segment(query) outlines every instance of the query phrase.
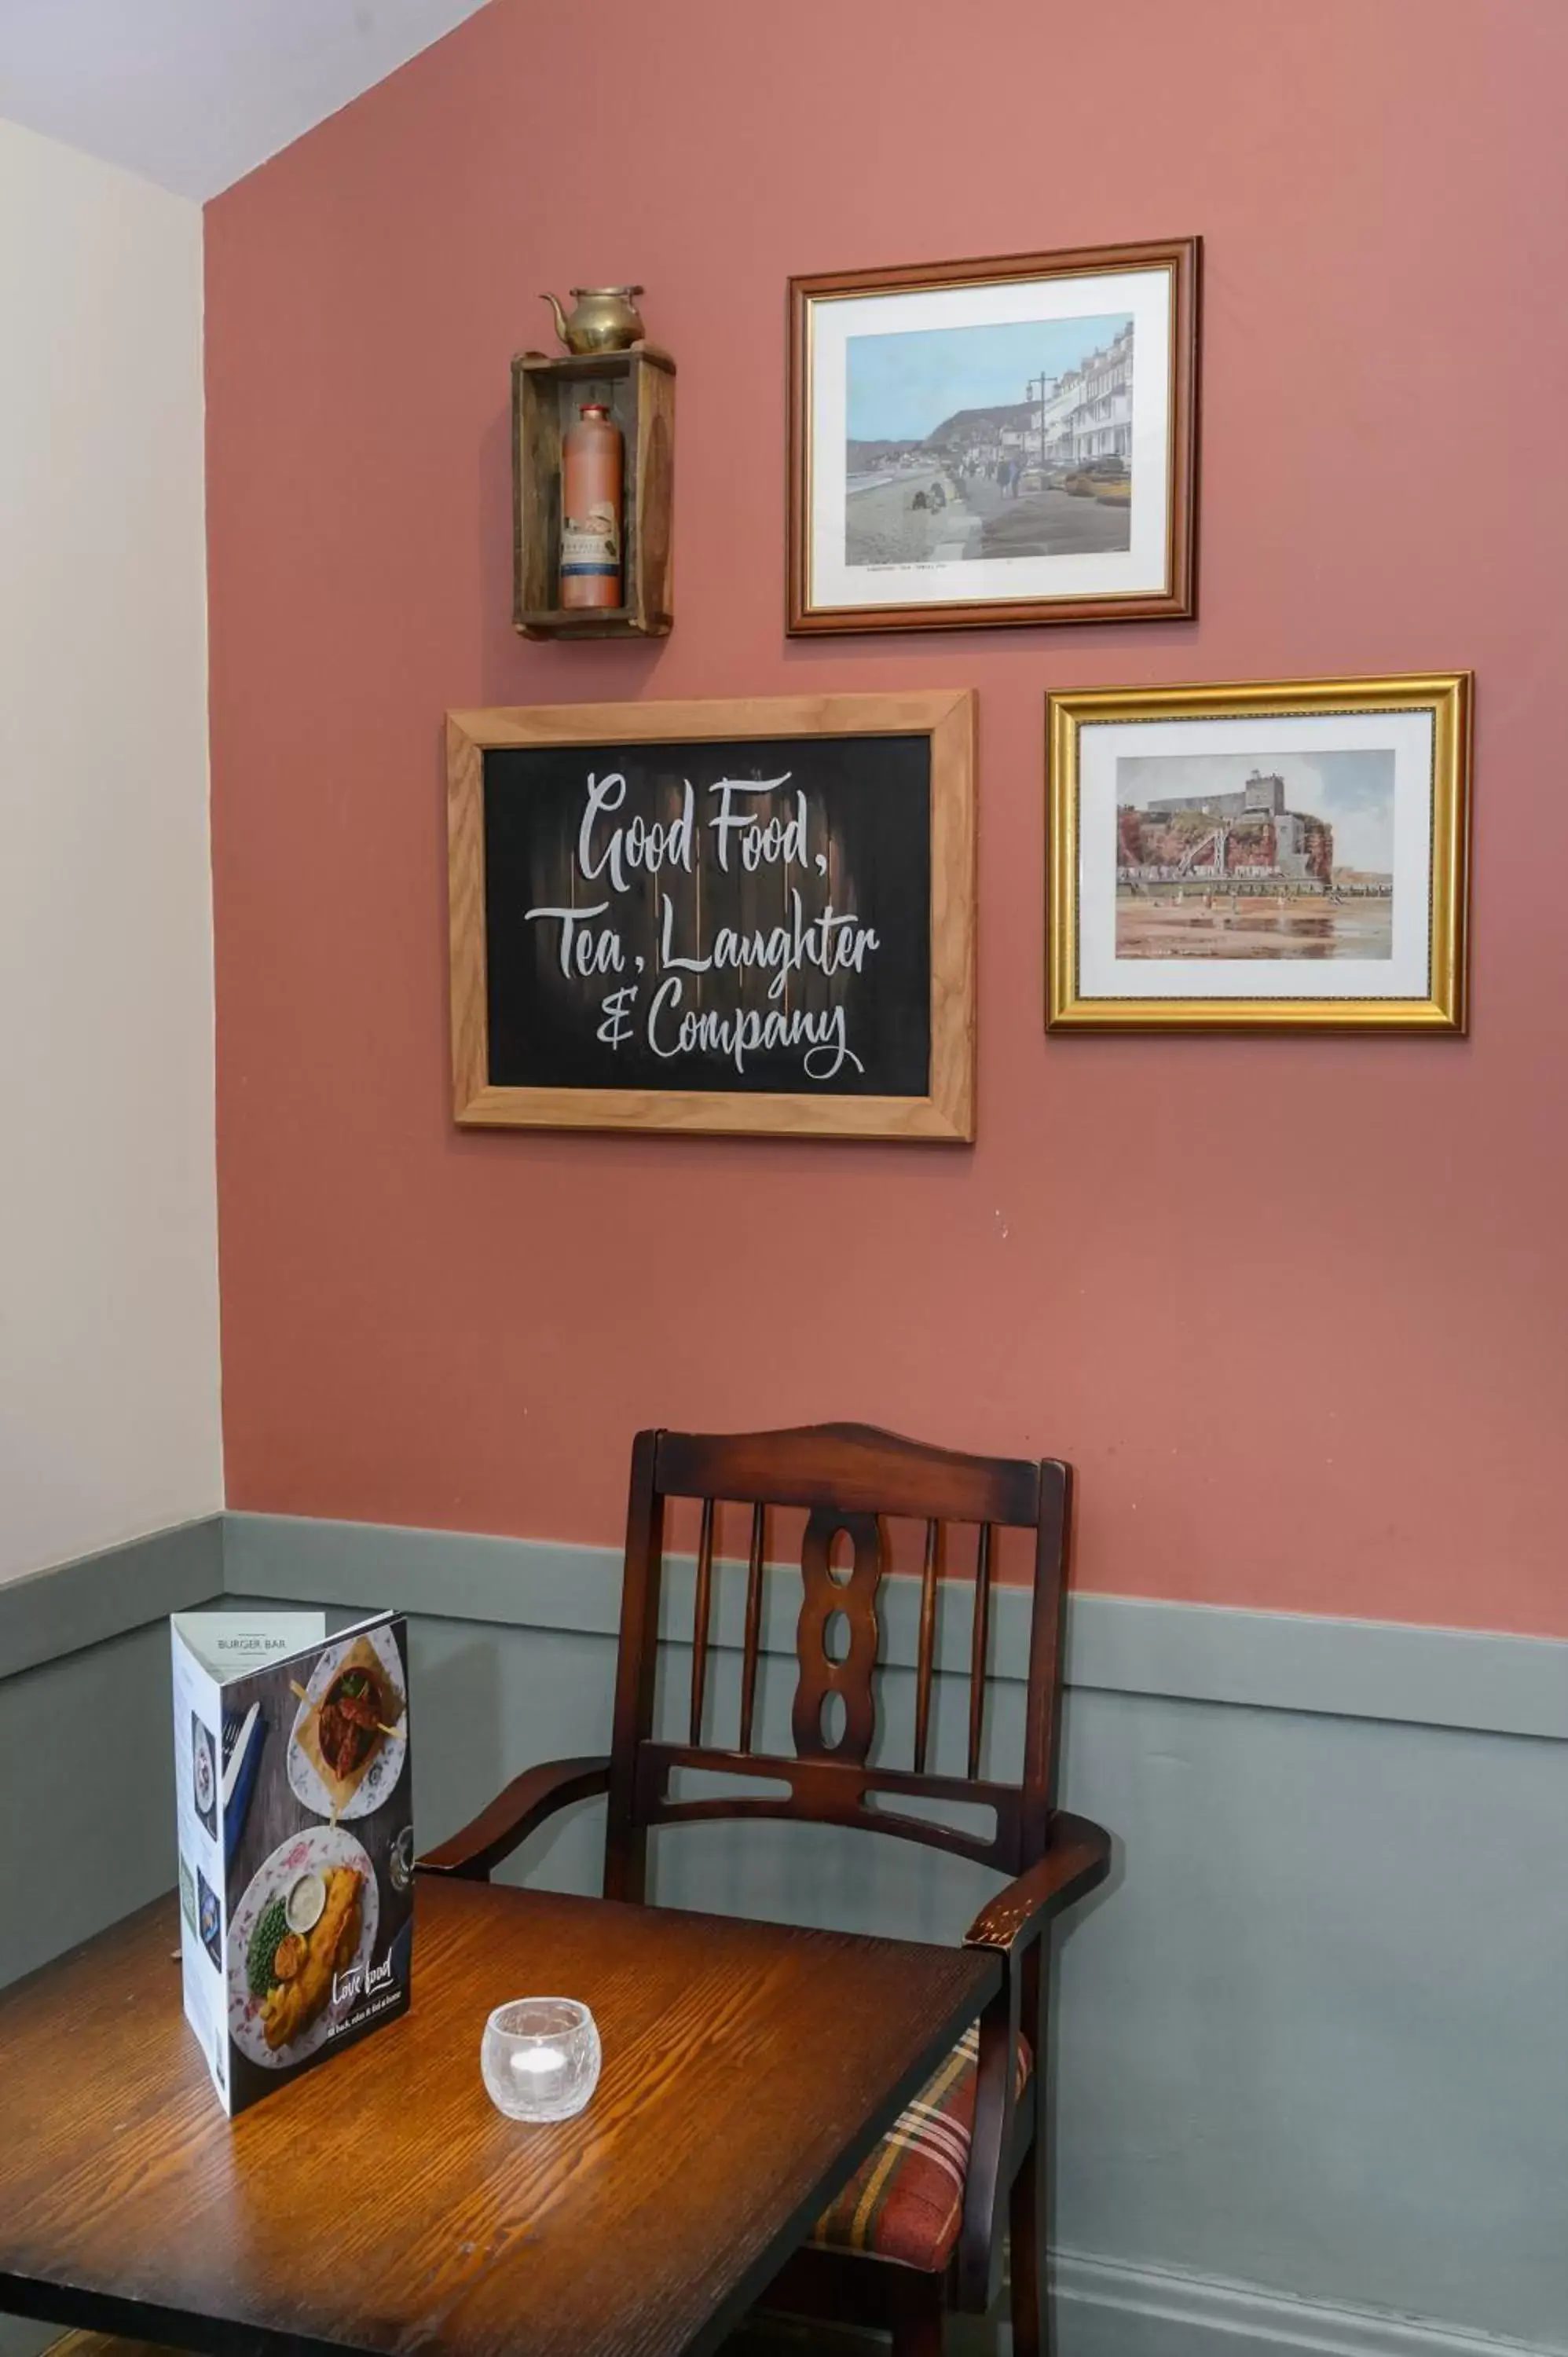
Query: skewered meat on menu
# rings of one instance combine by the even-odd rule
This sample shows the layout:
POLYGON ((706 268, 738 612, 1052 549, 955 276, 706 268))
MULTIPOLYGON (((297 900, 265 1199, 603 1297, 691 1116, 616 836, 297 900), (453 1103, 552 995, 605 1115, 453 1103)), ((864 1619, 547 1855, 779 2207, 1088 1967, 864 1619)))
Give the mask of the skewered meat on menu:
POLYGON ((349 1778, 364 1762, 379 1739, 381 1723, 387 1713, 376 1674, 366 1666, 357 1665, 341 1673, 333 1682, 319 1709, 316 1738, 324 1760, 339 1778, 349 1778))

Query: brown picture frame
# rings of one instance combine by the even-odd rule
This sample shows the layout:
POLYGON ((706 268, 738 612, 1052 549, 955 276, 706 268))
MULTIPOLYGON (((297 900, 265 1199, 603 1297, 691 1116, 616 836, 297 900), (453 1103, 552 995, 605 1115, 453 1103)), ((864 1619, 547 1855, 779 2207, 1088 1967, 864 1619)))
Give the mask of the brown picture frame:
MULTIPOLYGON (((1191 237, 1057 253, 793 276, 789 282, 789 425, 786 628, 789 635, 1190 619, 1196 611, 1200 240, 1191 237), (1034 280, 1068 280, 1160 272, 1169 276, 1164 569, 1162 580, 1123 589, 1039 594, 834 604, 814 589, 812 420, 817 307, 879 296, 967 290, 1034 280)), ((1046 497, 1046 397, 1041 385, 1040 496, 1046 497)), ((903 574, 939 569, 913 565, 897 568, 903 574)))
POLYGON ((968 1142, 973 1139, 976 931, 975 695, 970 689, 897 693, 457 710, 446 716, 450 994, 454 1119, 465 1127, 529 1127, 968 1142), (489 1080, 483 757, 490 748, 717 740, 908 735, 929 738, 929 1074, 924 1096, 827 1094, 822 1092, 499 1086, 489 1080))

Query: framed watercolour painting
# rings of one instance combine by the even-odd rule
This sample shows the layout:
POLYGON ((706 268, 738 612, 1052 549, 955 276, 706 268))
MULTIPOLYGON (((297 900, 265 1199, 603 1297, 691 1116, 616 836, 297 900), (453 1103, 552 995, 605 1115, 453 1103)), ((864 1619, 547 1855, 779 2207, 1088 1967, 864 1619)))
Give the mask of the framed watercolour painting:
POLYGON ((974 696, 968 690, 513 708, 452 713, 447 721, 451 1003, 455 1117, 462 1125, 966 1141, 972 1139, 975 941, 974 696))
POLYGON ((1053 1030, 1261 1029, 1463 1032, 1466 1028, 1471 674, 1457 673, 1344 681, 1099 691, 1048 695, 1047 1028, 1053 1030))
POLYGON ((1178 618, 1194 613, 1198 240, 792 278, 789 288, 789 439, 788 628, 793 633, 1178 618))

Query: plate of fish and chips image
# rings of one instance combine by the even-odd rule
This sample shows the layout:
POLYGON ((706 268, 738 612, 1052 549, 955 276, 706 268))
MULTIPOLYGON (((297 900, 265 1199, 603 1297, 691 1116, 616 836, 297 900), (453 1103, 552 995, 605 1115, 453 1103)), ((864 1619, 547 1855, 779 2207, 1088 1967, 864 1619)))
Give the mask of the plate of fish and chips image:
POLYGON ((369 1815, 391 1795, 402 1774, 408 1749, 403 1666, 392 1630, 382 1625, 328 1649, 319 1656, 306 1686, 295 1688, 299 1706, 287 1748, 287 1771, 292 1791, 306 1808, 336 1823, 369 1815))
POLYGON ((251 2061, 266 2068, 285 2069, 316 2053, 364 1986, 377 1936, 380 1898, 371 1859, 356 1838, 337 1825, 313 1827, 282 1843, 255 1872, 230 1926, 229 2024, 233 2042, 251 2061), (344 1996, 335 2002, 335 1991, 347 1981, 344 1996))

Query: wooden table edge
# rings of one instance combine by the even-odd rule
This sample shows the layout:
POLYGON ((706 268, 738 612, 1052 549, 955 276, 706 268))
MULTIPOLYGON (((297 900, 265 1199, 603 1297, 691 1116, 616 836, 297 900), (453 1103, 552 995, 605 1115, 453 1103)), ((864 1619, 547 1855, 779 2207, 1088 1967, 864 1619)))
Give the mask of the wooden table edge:
MULTIPOLYGON (((1002 1983, 1002 1958, 993 1952, 985 1959, 993 1969, 976 1975, 974 1990, 949 2011, 941 2033, 933 2035, 919 2061, 899 2079, 897 2094, 851 2140, 840 2159, 823 2176, 769 2247, 743 2276, 735 2291, 686 2346, 682 2357, 709 2357, 763 2294, 792 2254, 804 2244, 812 2225, 929 2081, 961 2036, 978 2017, 1002 1983)), ((964 1951, 980 1960, 985 1951, 964 1951)))
MULTIPOLYGON (((363 2341, 328 2338, 195 2314, 46 2276, 18 2276, 0 2268, 0 2314, 60 2327, 63 2331, 102 2332, 206 2357, 388 2357, 384 2348, 363 2341)), ((972 1986, 948 2012, 890 2095, 854 2134, 835 2162, 681 2352, 681 2357, 710 2357, 756 2303, 792 2254, 804 2243, 813 2222, 888 2131, 1002 1984, 1002 1959, 994 1951, 953 1951, 972 1961, 972 1986)), ((121 1920, 125 1923, 168 1910, 171 1939, 178 1937, 177 1892, 172 1889, 121 1920)), ((91 1935, 10 1984, 0 1994, 9 1996, 102 1936, 91 1935)), ((891 1934, 842 1934, 890 1940, 891 1934)))

